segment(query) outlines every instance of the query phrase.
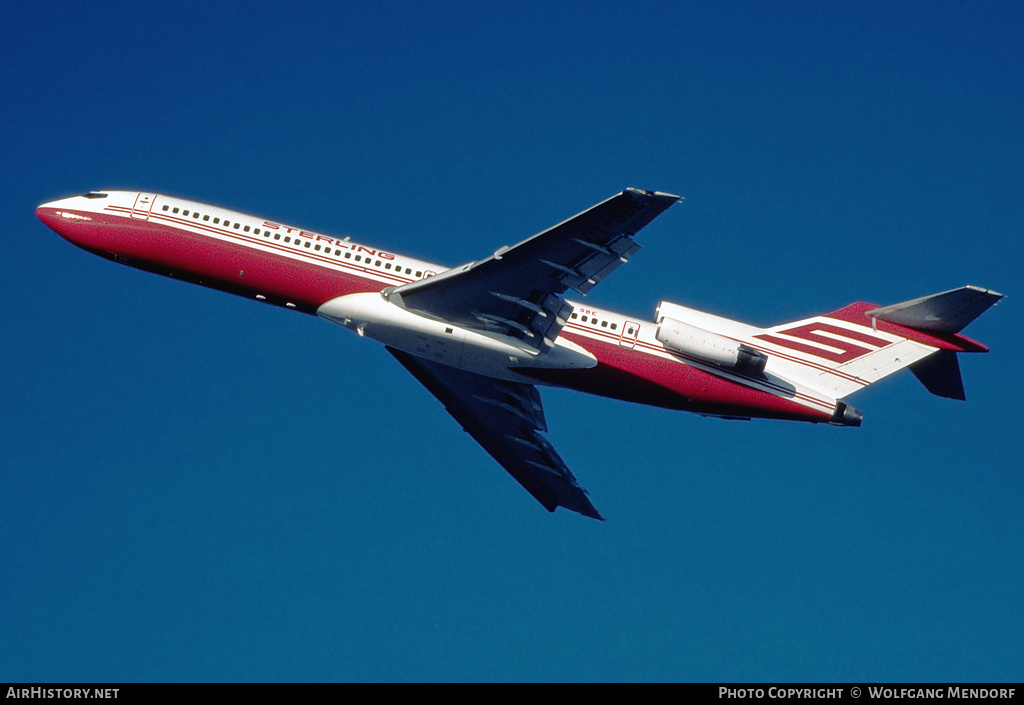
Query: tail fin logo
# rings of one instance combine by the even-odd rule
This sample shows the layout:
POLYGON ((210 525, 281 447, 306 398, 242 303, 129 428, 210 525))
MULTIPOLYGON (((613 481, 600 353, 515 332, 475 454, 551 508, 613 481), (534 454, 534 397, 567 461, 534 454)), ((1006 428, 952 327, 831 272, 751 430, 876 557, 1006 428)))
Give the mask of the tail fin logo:
POLYGON ((889 345, 891 341, 875 336, 827 323, 815 322, 775 331, 779 335, 765 333, 756 335, 754 337, 784 348, 800 352, 804 354, 842 364, 889 345), (865 347, 856 343, 862 343, 873 347, 865 347), (780 335, 790 336, 783 339, 780 335))

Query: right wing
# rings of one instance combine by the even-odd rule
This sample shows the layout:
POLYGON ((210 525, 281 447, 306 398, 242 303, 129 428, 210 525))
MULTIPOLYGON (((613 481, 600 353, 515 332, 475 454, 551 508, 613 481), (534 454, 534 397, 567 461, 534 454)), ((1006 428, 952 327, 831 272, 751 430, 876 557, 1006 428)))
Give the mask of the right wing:
POLYGON ((573 475, 548 440, 541 435, 547 428, 539 394, 534 386, 487 377, 423 359, 387 346, 388 351, 444 404, 445 408, 476 441, 532 495, 549 511, 553 512, 559 506, 595 519, 602 519, 573 475))
POLYGON ((628 189, 579 214, 511 247, 501 247, 492 256, 392 289, 389 300, 409 310, 434 319, 454 323, 462 327, 515 337, 537 352, 543 352, 554 344, 572 309, 560 296, 570 288, 584 295, 605 277, 628 260, 641 247, 631 237, 678 200, 677 196, 660 192, 628 189))

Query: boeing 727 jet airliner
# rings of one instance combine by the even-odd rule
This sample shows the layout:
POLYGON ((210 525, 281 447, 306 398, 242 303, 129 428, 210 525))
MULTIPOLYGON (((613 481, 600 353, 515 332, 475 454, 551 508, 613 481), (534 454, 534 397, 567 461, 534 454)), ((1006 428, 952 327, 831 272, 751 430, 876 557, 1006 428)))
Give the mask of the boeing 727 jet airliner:
POLYGON ((76 246, 118 262, 315 315, 379 342, 435 396, 474 439, 550 512, 560 506, 593 518, 602 518, 544 433, 547 429, 537 385, 558 386, 634 402, 734 419, 771 418, 860 426, 862 415, 844 400, 848 395, 907 366, 936 395, 964 399, 957 354, 988 350, 959 332, 1002 296, 990 290, 969 286, 889 306, 855 303, 831 313, 763 329, 662 301, 652 322, 564 299, 569 290, 584 295, 639 250, 634 235, 679 199, 666 193, 628 189, 553 227, 479 260, 450 269, 374 247, 179 198, 144 192, 100 191, 42 204, 36 211, 42 221, 76 246))

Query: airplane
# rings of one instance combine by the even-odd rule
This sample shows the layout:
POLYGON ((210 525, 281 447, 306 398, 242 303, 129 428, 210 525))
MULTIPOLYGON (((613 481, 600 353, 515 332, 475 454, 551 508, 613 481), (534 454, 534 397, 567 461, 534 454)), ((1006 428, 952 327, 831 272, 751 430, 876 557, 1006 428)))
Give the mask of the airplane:
POLYGON ((959 332, 1003 296, 973 285, 887 306, 859 302, 830 313, 763 329, 662 300, 652 322, 564 298, 570 290, 584 296, 639 250, 635 235, 680 199, 672 194, 630 188, 513 246, 503 246, 481 259, 450 268, 351 241, 189 200, 150 192, 97 191, 41 204, 36 213, 45 224, 76 246, 120 263, 317 316, 379 343, 438 399, 461 426, 550 513, 560 507, 599 520, 603 518, 549 440, 538 386, 562 387, 617 399, 729 419, 771 418, 860 427, 862 415, 845 397, 907 366, 932 394, 955 399, 965 398, 957 354, 989 350, 959 332))

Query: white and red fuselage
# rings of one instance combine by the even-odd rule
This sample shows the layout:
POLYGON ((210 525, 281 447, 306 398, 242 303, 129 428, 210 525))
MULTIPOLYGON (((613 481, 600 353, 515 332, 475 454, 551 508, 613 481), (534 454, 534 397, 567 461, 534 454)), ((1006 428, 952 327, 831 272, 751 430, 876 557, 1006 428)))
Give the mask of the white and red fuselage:
POLYGON ((671 321, 690 316, 694 325, 714 318, 715 339, 742 340, 744 348, 760 350, 761 369, 750 371, 715 364, 713 357, 686 354, 686 346, 666 347, 655 323, 570 301, 572 312, 549 354, 533 355, 511 342, 469 330, 452 331, 452 326, 389 306, 385 296, 390 289, 443 272, 446 267, 359 243, 188 200, 151 193, 106 191, 49 202, 36 209, 40 219, 70 242, 93 253, 139 268, 318 316, 364 333, 360 317, 365 309, 375 339, 405 351, 496 378, 565 387, 618 399, 724 417, 764 417, 858 425, 860 416, 842 416, 847 407, 811 381, 805 388, 789 373, 782 384, 771 372, 779 364, 799 367, 808 380, 835 373, 835 360, 846 354, 855 356, 911 338, 930 353, 940 346, 960 351, 983 348, 960 336, 940 338, 878 322, 869 328, 862 311, 838 311, 810 332, 793 328, 780 335, 758 335, 758 329, 670 304, 671 321), (840 333, 822 346, 821 327, 840 333), (436 338, 440 343, 425 354, 424 342, 436 338))
POLYGON ((934 395, 964 399, 957 353, 987 350, 958 332, 1002 296, 972 285, 889 306, 855 303, 832 313, 762 329, 662 300, 653 323, 561 298, 566 291, 587 292, 640 248, 631 236, 680 199, 664 192, 627 189, 572 218, 483 259, 451 269, 359 243, 188 200, 151 193, 120 191, 94 192, 38 206, 38 218, 76 246, 124 264, 317 316, 379 342, 445 406, 445 410, 503 467, 550 512, 559 506, 599 520, 601 516, 549 440, 537 384, 568 388, 613 398, 732 419, 773 418, 859 426, 863 416, 843 398, 907 366, 934 395))

